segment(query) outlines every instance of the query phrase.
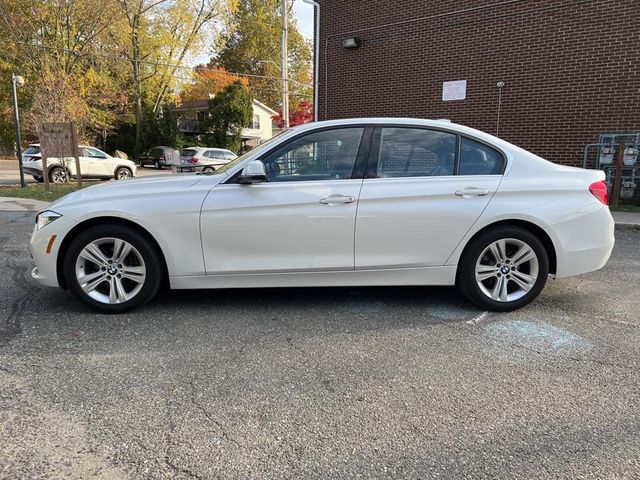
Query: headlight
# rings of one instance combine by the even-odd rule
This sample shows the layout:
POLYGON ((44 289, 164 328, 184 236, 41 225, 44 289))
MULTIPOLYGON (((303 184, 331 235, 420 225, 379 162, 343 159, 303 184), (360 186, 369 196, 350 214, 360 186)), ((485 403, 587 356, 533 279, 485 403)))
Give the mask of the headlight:
POLYGON ((52 211, 48 210, 39 213, 36 217, 36 229, 39 230, 43 228, 47 225, 51 223, 62 216, 62 215, 52 211))

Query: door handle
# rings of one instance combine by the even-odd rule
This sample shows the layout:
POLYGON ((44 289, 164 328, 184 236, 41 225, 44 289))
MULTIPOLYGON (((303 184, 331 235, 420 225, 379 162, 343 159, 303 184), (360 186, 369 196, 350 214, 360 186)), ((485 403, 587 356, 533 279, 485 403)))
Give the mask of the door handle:
POLYGON ((355 202, 355 197, 351 196, 337 195, 331 195, 318 201, 322 204, 328 205, 333 204, 346 204, 355 202))
POLYGON ((468 197, 481 196, 485 196, 489 194, 489 190, 483 189, 473 187, 471 188, 466 188, 459 190, 455 191, 455 196, 468 197))

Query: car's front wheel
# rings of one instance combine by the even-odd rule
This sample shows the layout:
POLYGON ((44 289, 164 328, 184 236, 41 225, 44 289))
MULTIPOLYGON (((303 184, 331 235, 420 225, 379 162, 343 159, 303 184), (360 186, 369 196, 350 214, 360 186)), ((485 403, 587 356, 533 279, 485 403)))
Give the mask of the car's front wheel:
POLYGON ((121 167, 116 170, 115 175, 115 179, 118 180, 124 180, 129 179, 132 177, 132 173, 130 169, 126 167, 121 167))
POLYGON ((523 307, 535 299, 543 289, 549 273, 549 264, 548 255, 542 242, 533 234, 527 230, 516 226, 498 226, 482 233, 467 246, 460 261, 458 284, 465 295, 474 303, 482 308, 494 311, 510 311, 523 307))
POLYGON ((162 282, 163 270, 160 256, 149 240, 137 230, 127 226, 118 224, 106 224, 90 227, 79 234, 71 243, 64 258, 64 274, 66 282, 71 291, 83 302, 89 306, 104 313, 122 313, 138 307, 146 303, 155 296, 162 282))

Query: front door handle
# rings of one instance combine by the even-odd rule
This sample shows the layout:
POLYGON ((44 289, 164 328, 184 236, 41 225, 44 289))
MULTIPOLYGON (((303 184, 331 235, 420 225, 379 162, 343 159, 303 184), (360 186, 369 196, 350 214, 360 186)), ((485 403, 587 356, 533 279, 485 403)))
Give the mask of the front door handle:
POLYGON ((455 195, 457 196, 466 197, 485 196, 489 194, 489 190, 483 189, 473 187, 471 188, 466 188, 459 190, 455 191, 455 195))
POLYGON ((331 195, 327 197, 320 200, 321 204, 329 205, 334 204, 346 204, 355 202, 355 197, 351 196, 346 196, 337 194, 339 195, 331 195))

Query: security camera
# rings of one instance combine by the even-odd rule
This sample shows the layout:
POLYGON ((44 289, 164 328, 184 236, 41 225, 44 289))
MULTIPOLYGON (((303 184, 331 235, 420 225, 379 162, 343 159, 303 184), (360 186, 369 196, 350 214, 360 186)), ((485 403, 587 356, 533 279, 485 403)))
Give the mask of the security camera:
POLYGON ((503 81, 500 81, 496 84, 497 88, 502 88, 507 84, 503 81))

